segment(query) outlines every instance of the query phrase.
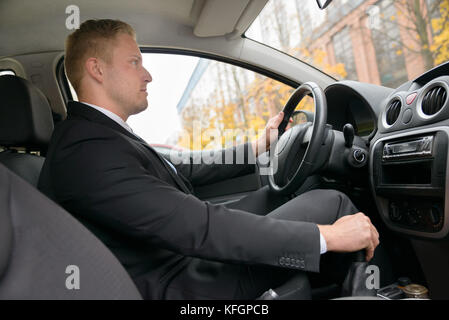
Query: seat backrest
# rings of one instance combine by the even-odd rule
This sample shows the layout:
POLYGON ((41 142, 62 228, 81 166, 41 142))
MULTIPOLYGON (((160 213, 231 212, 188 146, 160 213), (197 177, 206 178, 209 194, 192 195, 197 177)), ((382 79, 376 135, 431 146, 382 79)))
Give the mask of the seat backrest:
POLYGON ((36 155, 29 154, 29 151, 40 151, 45 150, 50 140, 54 125, 50 106, 46 97, 40 90, 27 80, 13 75, 0 76, 0 147, 7 150, 0 153, 0 162, 33 185, 37 185, 39 174, 45 158, 36 155), (17 152, 17 148, 21 148, 21 152, 17 152))
POLYGON ((40 156, 31 154, 23 153, 19 153, 12 150, 6 150, 0 153, 0 163, 1 163, 24 179, 29 183, 35 187, 37 187, 38 182, 40 173, 45 160, 45 158, 40 156))
POLYGON ((63 209, 21 178, 0 164, 0 299, 141 299, 139 292, 124 268, 111 252, 95 236, 63 209))

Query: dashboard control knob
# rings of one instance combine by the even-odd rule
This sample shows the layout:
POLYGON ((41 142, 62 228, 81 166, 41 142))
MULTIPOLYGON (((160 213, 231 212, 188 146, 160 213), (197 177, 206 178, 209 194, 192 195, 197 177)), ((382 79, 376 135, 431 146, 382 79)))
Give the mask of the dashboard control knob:
POLYGON ((403 290, 406 296, 406 297, 410 298, 421 299, 428 299, 429 295, 428 290, 427 288, 421 285, 415 284, 408 284, 403 290))
POLYGON ((404 287, 412 283, 410 278, 406 277, 402 277, 398 278, 398 285, 402 287, 404 287))
POLYGON ((431 223, 435 226, 439 224, 441 220, 441 216, 439 208, 435 206, 434 205, 431 209, 430 214, 430 219, 431 223))
POLYGON ((419 221, 417 216, 418 214, 416 209, 410 209, 409 211, 408 209, 407 215, 408 221, 410 225, 414 225, 418 224, 419 221))
POLYGON ((390 207, 389 213, 390 217, 391 220, 396 222, 401 220, 402 219, 402 215, 399 208, 397 206, 394 202, 391 202, 389 207, 390 207))

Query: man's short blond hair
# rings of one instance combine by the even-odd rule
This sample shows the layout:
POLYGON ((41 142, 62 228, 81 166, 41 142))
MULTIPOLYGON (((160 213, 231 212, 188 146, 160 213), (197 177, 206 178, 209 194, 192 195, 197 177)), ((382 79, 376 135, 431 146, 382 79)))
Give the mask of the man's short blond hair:
POLYGON ((82 23, 78 29, 67 37, 65 47, 65 68, 66 74, 77 94, 79 94, 81 81, 84 74, 84 64, 87 59, 91 57, 99 58, 108 63, 111 61, 112 53, 112 47, 111 45, 119 33, 125 33, 131 35, 135 40, 136 36, 134 29, 128 24, 120 20, 102 19, 100 20, 88 20, 82 23))

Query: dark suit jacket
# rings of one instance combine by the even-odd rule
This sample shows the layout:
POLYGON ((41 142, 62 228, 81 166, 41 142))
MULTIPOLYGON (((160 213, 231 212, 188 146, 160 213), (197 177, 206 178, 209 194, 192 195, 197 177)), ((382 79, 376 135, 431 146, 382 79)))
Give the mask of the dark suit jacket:
MULTIPOLYGON (((208 183, 222 179, 254 172, 256 165, 178 165, 179 175, 175 174, 155 150, 102 113, 81 103, 69 102, 68 117, 55 128, 39 181, 39 189, 52 198, 80 220, 110 248, 130 274, 144 298, 157 299, 183 296, 166 295, 166 289, 177 275, 193 260, 219 261, 228 264, 257 264, 313 271, 319 271, 319 232, 316 224, 279 220, 204 202, 194 196, 188 181, 208 183)), ((225 278, 217 276, 217 292, 222 287, 232 291, 232 285, 223 283, 225 278)), ((233 149, 234 154, 240 148, 246 148, 248 156, 249 145, 242 145, 233 149)), ((209 270, 207 281, 211 281, 216 273, 209 270)), ((217 152, 216 156, 221 157, 224 152, 217 152)))

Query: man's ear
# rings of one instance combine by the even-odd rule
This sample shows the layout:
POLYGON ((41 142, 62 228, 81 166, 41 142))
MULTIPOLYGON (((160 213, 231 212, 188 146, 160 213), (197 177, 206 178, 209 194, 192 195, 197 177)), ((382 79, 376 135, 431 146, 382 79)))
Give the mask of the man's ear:
POLYGON ((104 72, 103 67, 102 61, 101 61, 97 58, 91 57, 86 60, 85 65, 86 70, 89 75, 94 79, 100 83, 104 82, 103 81, 104 72))

